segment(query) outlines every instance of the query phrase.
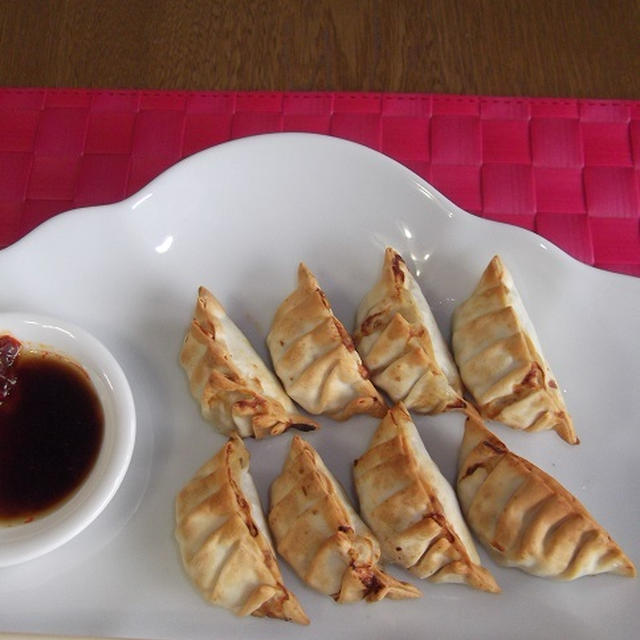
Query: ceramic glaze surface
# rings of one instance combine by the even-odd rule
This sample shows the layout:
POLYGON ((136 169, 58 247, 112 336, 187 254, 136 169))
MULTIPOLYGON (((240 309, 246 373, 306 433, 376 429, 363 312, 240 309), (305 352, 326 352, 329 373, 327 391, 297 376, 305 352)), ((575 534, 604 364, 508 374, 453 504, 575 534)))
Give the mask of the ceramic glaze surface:
MULTIPOLYGON (((607 575, 566 584, 550 582, 495 565, 481 549, 482 562, 492 572, 504 592, 496 597, 456 585, 431 585, 393 567, 389 571, 423 590, 422 600, 339 606, 307 588, 281 560, 285 584, 298 596, 312 623, 308 629, 269 620, 235 618, 229 612, 207 605, 185 577, 173 537, 175 495, 200 465, 222 446, 225 439, 202 420, 177 359, 200 284, 211 290, 269 364, 265 340, 275 309, 295 286, 298 262, 303 260, 316 275, 339 319, 352 331, 357 304, 379 276, 385 245, 397 248, 420 285, 447 340, 453 308, 470 293, 491 256, 499 252, 512 273, 574 420, 581 445, 570 447, 554 433, 524 434, 493 423, 490 428, 514 450, 550 473, 578 498, 639 565, 640 479, 637 473, 640 360, 640 280, 599 271, 577 262, 545 240, 524 230, 479 219, 464 212, 403 166, 361 146, 331 138, 300 134, 279 134, 245 139, 213 148, 182 161, 125 202, 58 215, 0 254, 0 270, 11 275, 0 291, 1 308, 56 315, 83 326, 103 341, 120 363, 131 384, 138 416, 138 435, 129 471, 117 496, 88 529, 55 552, 16 567, 0 569, 0 626, 1 630, 157 638, 315 638, 486 638, 507 637, 628 638, 639 625, 640 581, 607 575)), ((350 466, 366 449, 378 421, 360 416, 342 424, 320 418, 322 429, 305 435, 354 501, 350 466)), ((428 450, 448 480, 454 480, 463 423, 461 416, 413 417, 428 450)), ((251 471, 265 508, 270 484, 280 471, 292 436, 286 434, 271 439, 246 442, 252 454, 251 471)))

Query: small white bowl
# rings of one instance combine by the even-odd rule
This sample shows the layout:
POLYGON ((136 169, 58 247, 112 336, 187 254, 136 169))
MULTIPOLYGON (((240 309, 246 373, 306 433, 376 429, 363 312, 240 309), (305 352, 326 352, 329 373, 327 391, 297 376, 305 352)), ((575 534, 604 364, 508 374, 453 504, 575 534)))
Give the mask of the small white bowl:
POLYGON ((94 465, 88 476, 69 498, 54 510, 27 523, 10 526, 0 526, 0 567, 20 563, 42 555, 64 544, 83 530, 103 511, 120 486, 130 462, 135 441, 136 421, 134 402, 129 384, 121 368, 113 356, 97 339, 81 328, 62 320, 28 313, 0 313, 0 335, 10 334, 26 346, 51 351, 73 360, 87 372, 101 402, 104 414, 104 431, 99 453, 94 465))

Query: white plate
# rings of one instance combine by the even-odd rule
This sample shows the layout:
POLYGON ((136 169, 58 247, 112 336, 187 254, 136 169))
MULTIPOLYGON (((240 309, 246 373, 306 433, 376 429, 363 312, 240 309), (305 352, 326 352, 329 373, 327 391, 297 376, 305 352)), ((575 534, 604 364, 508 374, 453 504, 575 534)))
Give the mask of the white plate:
MULTIPOLYGON (((0 629, 187 639, 280 637, 284 638, 460 638, 533 637, 629 638, 640 622, 640 581, 608 575, 557 584, 496 566, 481 552, 504 591, 497 597, 460 586, 419 584, 425 596, 420 600, 339 606, 305 587, 282 562, 285 582, 297 594, 312 621, 310 628, 261 619, 240 620, 221 609, 206 605, 183 574, 173 537, 173 495, 202 462, 221 446, 223 439, 201 420, 176 359, 200 283, 212 289, 261 353, 274 309, 294 286, 297 263, 303 259, 317 275, 338 316, 350 327, 360 298, 378 275, 386 243, 397 247, 417 276, 446 334, 452 308, 468 294, 492 254, 500 253, 511 269, 566 398, 582 443, 572 448, 551 432, 530 435, 495 426, 496 432, 513 449, 555 476, 582 501, 639 565, 640 476, 637 472, 640 363, 640 280, 599 271, 580 264, 538 236, 513 227, 487 222, 464 213, 407 169, 363 147, 335 139, 300 134, 281 134, 245 139, 205 151, 180 163, 123 203, 58 216, 0 254, 1 308, 30 310, 70 319, 98 336, 119 360, 132 386, 138 414, 138 437, 130 469, 121 490, 100 517, 74 540, 42 558, 0 571, 0 629)), ((340 425, 323 419, 323 430, 307 436, 351 494, 350 466, 366 447, 377 421, 362 417, 340 425)), ((463 424, 460 416, 416 419, 425 443, 447 477, 452 478, 463 424)), ((250 441, 253 474, 265 503, 269 484, 279 471, 290 439, 287 435, 265 441, 250 441)))

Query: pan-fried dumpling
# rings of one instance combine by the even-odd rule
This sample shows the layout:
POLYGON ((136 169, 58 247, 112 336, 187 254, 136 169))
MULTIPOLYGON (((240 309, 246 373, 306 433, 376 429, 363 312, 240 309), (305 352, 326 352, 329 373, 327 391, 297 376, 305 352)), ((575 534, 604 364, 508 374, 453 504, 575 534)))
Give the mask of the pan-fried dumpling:
POLYGON ((249 453, 241 439, 235 433, 216 455, 201 467, 176 498, 176 526, 175 533, 186 572, 207 601, 231 610, 238 616, 250 615, 283 619, 305 624, 309 621, 296 597, 284 586, 254 483, 249 472, 249 453))
POLYGON ((388 394, 394 402, 403 402, 408 409, 421 413, 435 414, 449 409, 464 408, 462 385, 455 364, 422 291, 401 257, 394 249, 388 247, 385 252, 384 263, 380 279, 363 299, 357 311, 354 338, 358 350, 374 384, 388 394))
POLYGON ((378 565, 380 550, 378 542, 350 505, 344 492, 313 448, 300 437, 295 436, 281 474, 272 484, 269 523, 275 539, 278 552, 285 558, 302 579, 315 589, 341 603, 363 600, 374 602, 386 597, 395 599, 419 597, 421 592, 411 585, 397 580, 383 571, 378 565))
POLYGON ((407 569, 420 578, 427 578, 434 582, 464 583, 482 590, 496 592, 501 591, 490 573, 482 567, 470 533, 463 519, 454 491, 430 457, 409 414, 401 404, 389 410, 374 435, 368 450, 354 463, 354 478, 362 515, 379 540, 384 558, 407 569))
POLYGON ((468 417, 460 453, 457 489, 462 508, 470 527, 495 560, 502 565, 519 568, 534 575, 562 580, 572 580, 583 576, 609 572, 625 576, 636 576, 634 565, 607 533, 593 518, 578 500, 550 476, 528 461, 514 454, 482 424, 479 418, 468 417))
POLYGON ((463 382, 473 396, 482 416, 501 422, 516 429, 535 431, 553 429, 567 442, 575 445, 579 442, 556 380, 542 353, 539 341, 511 276, 498 255, 488 265, 471 296, 454 311, 452 340, 454 354, 463 382))
POLYGON ((354 414, 365 413, 380 417, 386 412, 384 401, 369 379, 367 370, 364 366, 347 331, 333 313, 326 297, 313 274, 301 263, 298 270, 298 287, 284 301, 276 312, 267 342, 275 369, 287 392, 295 401, 312 414, 326 414, 335 420, 345 420, 354 414))
POLYGON ((185 337, 180 356, 180 361, 187 374, 192 395, 199 403, 203 417, 212 423, 217 430, 227 435, 236 432, 243 437, 252 436, 259 438, 269 435, 277 435, 292 427, 307 431, 317 428, 317 423, 310 418, 297 414, 293 404, 274 375, 266 366, 244 335, 229 317, 221 304, 206 288, 200 286, 193 320, 185 337))

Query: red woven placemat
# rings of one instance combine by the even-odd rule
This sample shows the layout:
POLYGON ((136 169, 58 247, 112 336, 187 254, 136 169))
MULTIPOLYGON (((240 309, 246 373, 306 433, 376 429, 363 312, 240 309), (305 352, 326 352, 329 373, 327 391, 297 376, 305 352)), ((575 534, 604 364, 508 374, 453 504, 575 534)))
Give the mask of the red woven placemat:
POLYGON ((584 262, 618 272, 640 275, 640 101, 606 101, 475 97, 443 95, 311 93, 173 92, 43 89, 0 89, 0 247, 10 244, 49 217, 74 207, 115 202, 134 192, 179 159, 210 146, 247 135, 280 131, 303 131, 327 134, 359 142, 393 157, 419 174, 461 207, 477 215, 533 229, 584 262))

